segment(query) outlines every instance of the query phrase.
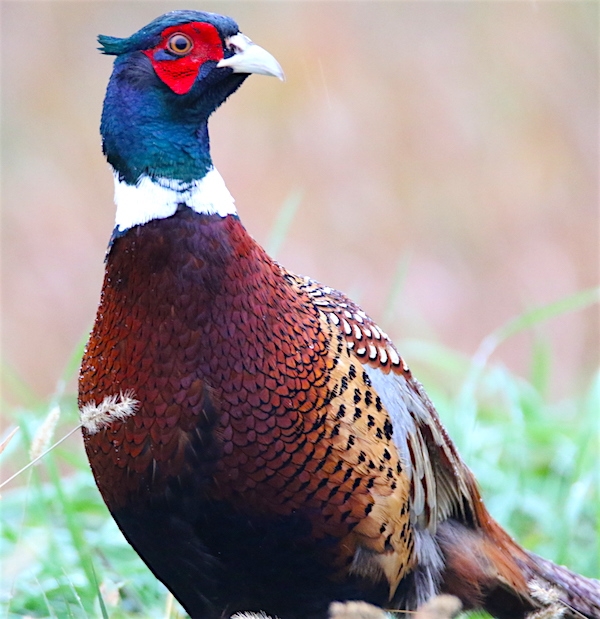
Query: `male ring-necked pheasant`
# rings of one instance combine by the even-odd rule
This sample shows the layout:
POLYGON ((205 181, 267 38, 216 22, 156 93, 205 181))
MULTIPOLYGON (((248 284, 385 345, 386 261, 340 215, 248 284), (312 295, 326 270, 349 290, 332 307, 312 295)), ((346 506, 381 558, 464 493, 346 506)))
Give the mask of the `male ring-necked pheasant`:
POLYGON ((473 475, 458 456, 429 399, 385 334, 358 306, 341 293, 289 272, 271 259, 241 225, 232 198, 211 161, 207 124, 210 114, 253 73, 283 77, 275 58, 243 36, 232 19, 204 12, 176 11, 158 18, 128 38, 99 37, 102 52, 116 56, 102 115, 103 149, 115 175, 116 224, 107 256, 100 306, 82 364, 79 391, 86 449, 99 490, 127 540, 194 619, 216 619, 240 610, 261 610, 284 619, 321 619, 332 600, 360 599, 390 608, 413 609, 442 590, 458 596, 467 608, 484 608, 499 618, 518 619, 558 598, 566 616, 600 619, 600 584, 526 552, 491 518, 482 502, 473 475))

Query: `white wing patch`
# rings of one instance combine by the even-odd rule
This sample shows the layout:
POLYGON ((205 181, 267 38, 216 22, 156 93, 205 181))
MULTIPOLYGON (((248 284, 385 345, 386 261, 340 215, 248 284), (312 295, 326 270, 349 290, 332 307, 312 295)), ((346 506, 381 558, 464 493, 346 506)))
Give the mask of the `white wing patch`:
POLYGON ((463 509, 463 500, 471 496, 459 471, 464 466, 455 451, 449 445, 432 406, 420 388, 408 382, 404 375, 393 373, 385 373, 368 365, 363 365, 373 386, 389 414, 394 428, 393 438, 405 465, 405 471, 411 479, 411 494, 413 522, 434 533, 438 522, 442 521, 452 513, 463 509), (433 450, 443 454, 448 465, 443 465, 433 450))

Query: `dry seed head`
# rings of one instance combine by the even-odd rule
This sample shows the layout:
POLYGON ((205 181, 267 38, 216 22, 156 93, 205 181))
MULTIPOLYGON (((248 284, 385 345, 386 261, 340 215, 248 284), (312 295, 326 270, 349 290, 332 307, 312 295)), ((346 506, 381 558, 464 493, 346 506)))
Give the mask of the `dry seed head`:
POLYGON ((39 427, 32 441, 29 454, 31 460, 35 460, 41 456, 48 448, 52 440, 53 435, 60 416, 60 409, 58 405, 54 405, 51 409, 45 419, 39 427))
POLYGON ((0 444, 0 454, 3 452, 17 432, 18 432, 19 428, 18 426, 12 430, 0 444))
POLYGON ((565 606, 559 603, 556 603, 551 605, 533 612, 527 615, 526 619, 561 619, 564 617, 566 610, 567 610, 565 606))
POLYGON ((462 603, 457 597, 450 595, 438 595, 419 608, 415 615, 415 619, 452 619, 458 615, 462 608, 462 603))
POLYGON ((549 605, 560 601, 560 590, 550 585, 550 584, 539 579, 533 579, 528 584, 529 590, 533 598, 544 604, 549 605))
POLYGON ((347 602, 334 602, 330 604, 329 611, 329 619, 385 619, 389 616, 382 608, 360 601, 351 601, 347 602))
POLYGON ((139 403, 133 396, 133 391, 129 391, 116 395, 106 396, 98 406, 91 402, 86 404, 81 408, 80 413, 81 425, 87 430, 89 434, 94 434, 114 421, 118 420, 121 421, 134 414, 139 407, 139 403))
POLYGON ((526 619, 561 619, 565 614, 567 608, 560 598, 560 590, 541 579, 533 579, 527 584, 532 598, 544 604, 544 608, 542 608, 529 614, 526 619))

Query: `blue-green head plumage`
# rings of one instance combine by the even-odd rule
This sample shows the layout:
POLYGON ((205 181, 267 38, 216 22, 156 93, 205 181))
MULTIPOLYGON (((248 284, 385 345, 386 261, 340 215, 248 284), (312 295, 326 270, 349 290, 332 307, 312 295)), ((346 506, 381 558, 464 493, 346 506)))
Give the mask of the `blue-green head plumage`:
POLYGON ((201 22, 213 25, 219 33, 223 41, 228 37, 236 34, 239 30, 237 23, 229 17, 207 12, 188 10, 178 10, 169 12, 158 17, 129 37, 123 38, 104 35, 98 35, 98 41, 100 45, 99 50, 104 54, 117 56, 154 47, 160 41, 160 37, 163 30, 169 27, 192 22, 201 22))
POLYGON ((173 11, 157 18, 129 37, 120 38, 101 35, 99 39, 101 53, 116 56, 114 67, 105 98, 101 123, 104 153, 120 179, 134 185, 145 176, 152 178, 160 177, 186 182, 202 178, 212 166, 210 154, 207 124, 210 114, 243 82, 247 75, 233 72, 230 68, 219 68, 217 60, 209 59, 196 68, 197 74, 190 89, 184 93, 174 92, 156 72, 156 60, 167 63, 179 61, 176 57, 170 58, 164 49, 165 29, 198 22, 213 26, 218 34, 215 45, 221 45, 220 57, 228 57, 234 53, 227 47, 227 39, 239 32, 237 24, 229 17, 198 11, 173 11))

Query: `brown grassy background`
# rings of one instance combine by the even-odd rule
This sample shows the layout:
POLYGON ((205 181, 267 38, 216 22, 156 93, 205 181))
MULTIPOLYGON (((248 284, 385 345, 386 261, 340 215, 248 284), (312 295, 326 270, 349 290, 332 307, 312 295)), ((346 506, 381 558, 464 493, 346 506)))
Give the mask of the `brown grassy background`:
MULTIPOLYGON (((214 160, 235 198, 245 226, 264 243, 281 205, 295 191, 302 192, 302 203, 278 257, 288 267, 352 294, 374 318, 381 320, 398 265, 405 261, 408 273, 394 309, 382 325, 398 342, 413 337, 433 339, 470 355, 488 332, 528 308, 549 302, 598 283, 598 4, 594 2, 185 2, 2 2, 2 343, 4 364, 16 370, 40 396, 50 392, 76 344, 91 326, 100 291, 104 251, 113 225, 112 178, 101 154, 98 127, 102 100, 112 61, 95 51, 97 33, 127 36, 162 12, 180 7, 210 10, 234 16, 245 33, 275 55, 286 71, 287 83, 254 75, 211 121, 214 160)), ((569 393, 588 378, 598 361, 598 312, 593 308, 551 322, 502 346, 495 358, 526 375, 533 339, 547 340, 553 351, 552 382, 554 397, 569 393)))

